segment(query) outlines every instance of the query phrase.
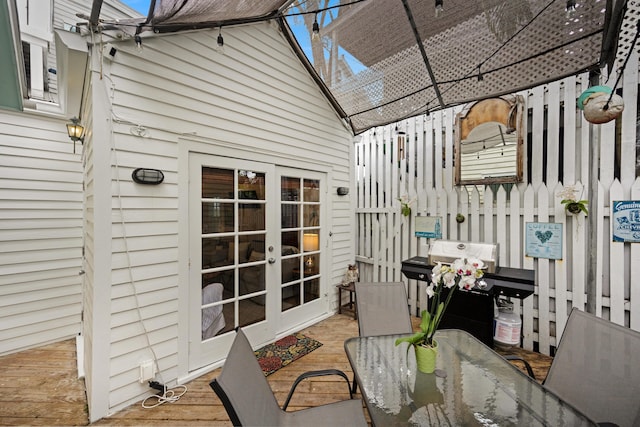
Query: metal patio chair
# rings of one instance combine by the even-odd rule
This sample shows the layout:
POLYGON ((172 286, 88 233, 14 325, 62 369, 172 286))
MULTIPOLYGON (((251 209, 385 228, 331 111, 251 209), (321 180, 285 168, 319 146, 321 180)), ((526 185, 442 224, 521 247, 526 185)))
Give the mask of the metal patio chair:
MULTIPOLYGON (((379 282, 375 283, 355 282, 355 297, 358 310, 359 336, 376 336, 396 334, 411 334, 413 330, 405 286, 403 282, 379 282)), ((352 385, 352 392, 356 393, 357 385, 355 376, 352 385)))
POLYGON ((339 375, 345 379, 351 396, 351 390, 348 378, 344 372, 333 369, 307 372, 299 376, 294 383, 282 408, 281 409, 263 373, 247 338, 241 329, 237 328, 237 333, 221 372, 210 384, 211 387, 221 400, 232 422, 236 426, 368 426, 364 416, 362 401, 358 399, 350 399, 292 412, 285 411, 297 385, 306 378, 324 375, 339 375))
POLYGON ((543 385, 601 425, 617 425, 621 427, 640 426, 640 333, 574 308, 571 312, 549 371, 543 385))
POLYGON ((358 309, 359 336, 373 336, 397 334, 409 334, 413 331, 405 286, 403 282, 381 282, 375 283, 355 282, 356 291, 355 296, 358 309))

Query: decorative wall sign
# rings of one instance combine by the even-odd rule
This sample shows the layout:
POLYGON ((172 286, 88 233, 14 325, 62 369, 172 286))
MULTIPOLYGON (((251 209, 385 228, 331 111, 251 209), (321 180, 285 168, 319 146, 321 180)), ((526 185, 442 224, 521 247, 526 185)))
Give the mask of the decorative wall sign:
POLYGON ((613 229, 612 233, 614 242, 640 242, 640 201, 614 201, 612 207, 612 225, 613 229))
POLYGON ((433 238, 440 239, 442 238, 441 223, 441 217, 437 216, 415 216, 415 237, 433 238))
POLYGON ((526 234, 525 255, 537 258, 558 259, 562 259, 562 250, 563 228, 562 223, 526 223, 526 234))

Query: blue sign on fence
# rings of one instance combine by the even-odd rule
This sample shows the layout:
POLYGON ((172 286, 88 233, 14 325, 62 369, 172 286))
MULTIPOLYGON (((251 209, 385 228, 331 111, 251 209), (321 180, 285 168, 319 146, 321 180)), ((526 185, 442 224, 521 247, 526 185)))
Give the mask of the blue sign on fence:
POLYGON ((442 239, 441 222, 441 217, 437 216, 415 216, 415 237, 431 238, 442 239))
POLYGON ((562 259, 563 228, 561 223, 526 223, 526 242, 525 255, 531 257, 553 259, 562 259))
POLYGON ((612 233, 614 242, 640 242, 640 201, 614 201, 612 205, 612 225, 613 229, 612 233))

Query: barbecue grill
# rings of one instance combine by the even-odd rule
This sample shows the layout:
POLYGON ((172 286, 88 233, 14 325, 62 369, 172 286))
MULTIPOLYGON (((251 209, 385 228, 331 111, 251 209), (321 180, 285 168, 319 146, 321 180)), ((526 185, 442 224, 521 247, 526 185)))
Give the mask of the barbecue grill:
MULTIPOLYGON (((483 279, 488 285, 481 289, 477 287, 470 290, 459 289, 448 306, 439 327, 443 329, 452 328, 465 330, 475 336, 489 346, 493 346, 493 321, 496 311, 496 305, 498 298, 512 298, 523 299, 534 293, 535 271, 531 270, 498 266, 498 245, 494 244, 444 240, 435 240, 430 243, 427 257, 416 256, 402 262, 402 272, 407 278, 427 282, 431 281, 431 270, 437 263, 450 264, 456 259, 473 257, 482 260, 486 267, 483 279)), ((425 296, 424 292, 419 292, 420 297, 425 296)))

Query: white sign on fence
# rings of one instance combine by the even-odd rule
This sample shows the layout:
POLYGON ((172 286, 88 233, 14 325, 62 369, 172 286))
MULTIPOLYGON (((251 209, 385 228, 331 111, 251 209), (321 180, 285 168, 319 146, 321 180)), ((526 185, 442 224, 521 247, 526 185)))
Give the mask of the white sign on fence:
POLYGON ((640 201, 614 201, 613 204, 612 214, 613 218, 612 222, 613 230, 613 241, 618 242, 640 242, 640 201))
POLYGON ((526 223, 526 246, 525 255, 531 257, 553 259, 562 259, 562 230, 563 228, 561 223, 526 223))

